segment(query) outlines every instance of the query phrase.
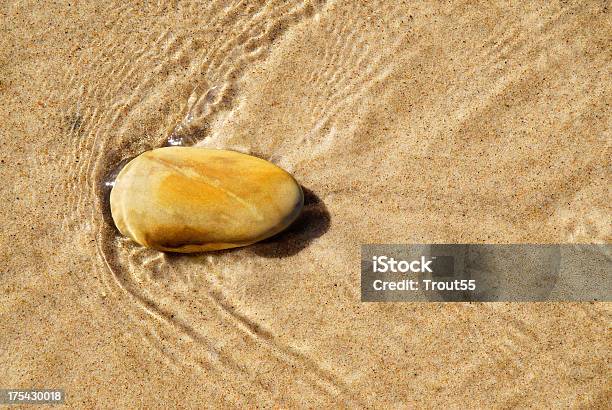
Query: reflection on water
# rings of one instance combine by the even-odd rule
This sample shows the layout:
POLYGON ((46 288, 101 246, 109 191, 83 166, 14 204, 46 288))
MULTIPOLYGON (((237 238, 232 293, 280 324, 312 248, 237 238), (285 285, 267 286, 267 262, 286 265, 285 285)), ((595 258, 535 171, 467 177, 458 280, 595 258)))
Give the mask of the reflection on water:
POLYGON ((119 233, 113 221, 110 206, 110 195, 111 191, 114 186, 116 178, 125 165, 127 165, 134 157, 126 158, 110 166, 108 171, 102 179, 102 184, 98 186, 97 195, 99 199, 101 209, 101 213, 104 220, 105 224, 108 229, 114 230, 118 235, 119 233))

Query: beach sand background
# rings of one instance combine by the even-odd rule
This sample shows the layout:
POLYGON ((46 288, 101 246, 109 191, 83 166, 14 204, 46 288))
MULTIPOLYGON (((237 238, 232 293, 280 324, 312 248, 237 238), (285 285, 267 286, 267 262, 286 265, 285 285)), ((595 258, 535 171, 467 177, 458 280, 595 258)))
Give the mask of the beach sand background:
POLYGON ((610 303, 360 303, 359 254, 361 243, 610 243, 610 184, 611 18, 607 1, 495 2, 293 2, 83 1, 59 2, 7 1, 0 6, 0 159, 2 231, 0 241, 0 388, 64 388, 70 407, 149 408, 221 406, 244 407, 344 406, 349 407, 537 407, 610 408, 610 303), (143 249, 116 234, 108 214, 105 183, 121 161, 166 143, 169 136, 185 144, 232 149, 263 157, 290 171, 307 190, 305 214, 285 235, 249 248, 181 257, 143 249))

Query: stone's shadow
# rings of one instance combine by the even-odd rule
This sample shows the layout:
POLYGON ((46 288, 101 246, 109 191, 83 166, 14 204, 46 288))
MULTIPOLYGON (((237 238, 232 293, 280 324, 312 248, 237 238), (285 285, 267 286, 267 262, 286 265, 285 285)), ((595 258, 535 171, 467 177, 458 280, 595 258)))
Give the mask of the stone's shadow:
POLYGON ((280 233, 272 237, 247 247, 246 250, 262 257, 269 258, 282 258, 295 255, 308 246, 315 239, 326 233, 330 226, 331 217, 323 201, 312 191, 302 186, 304 197, 304 206, 302 212, 294 222, 286 229, 280 233))

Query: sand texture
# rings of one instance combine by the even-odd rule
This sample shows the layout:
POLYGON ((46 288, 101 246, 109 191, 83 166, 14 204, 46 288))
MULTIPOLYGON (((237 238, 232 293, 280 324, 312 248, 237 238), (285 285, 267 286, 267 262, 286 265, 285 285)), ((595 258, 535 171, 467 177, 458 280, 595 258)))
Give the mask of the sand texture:
POLYGON ((428 408, 610 408, 610 303, 360 303, 360 244, 368 243, 609 243, 612 236, 610 187, 612 72, 612 21, 607 1, 475 2, 328 1, 298 2, 85 1, 37 2, 25 0, 0 3, 1 220, 0 247, 0 388, 64 388, 71 408, 267 407, 428 408), (236 150, 269 160, 290 172, 304 188, 305 211, 285 235, 248 247, 206 254, 176 255, 145 249, 118 234, 109 216, 107 182, 118 166, 141 152, 170 143, 236 150))

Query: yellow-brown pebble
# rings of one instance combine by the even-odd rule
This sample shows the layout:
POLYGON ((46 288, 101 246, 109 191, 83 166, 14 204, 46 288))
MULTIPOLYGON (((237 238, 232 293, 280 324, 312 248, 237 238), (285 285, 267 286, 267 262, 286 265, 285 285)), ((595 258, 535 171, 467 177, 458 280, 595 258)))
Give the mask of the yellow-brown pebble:
POLYGON ((184 253, 217 250, 248 245, 274 235, 289 226, 299 214, 303 205, 303 194, 301 188, 290 174, 273 164, 262 159, 233 151, 188 147, 167 147, 145 152, 132 160, 119 172, 110 196, 112 217, 119 231, 141 245, 159 250, 184 253))

